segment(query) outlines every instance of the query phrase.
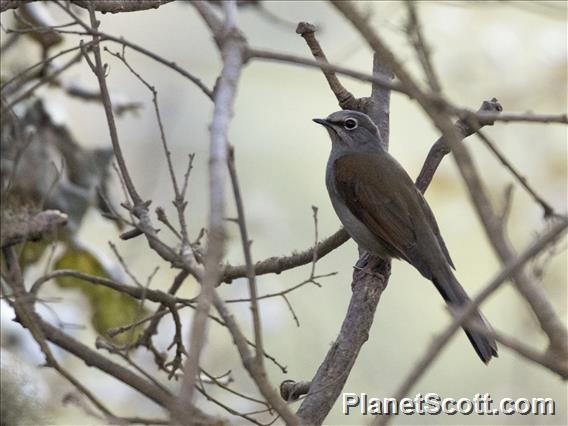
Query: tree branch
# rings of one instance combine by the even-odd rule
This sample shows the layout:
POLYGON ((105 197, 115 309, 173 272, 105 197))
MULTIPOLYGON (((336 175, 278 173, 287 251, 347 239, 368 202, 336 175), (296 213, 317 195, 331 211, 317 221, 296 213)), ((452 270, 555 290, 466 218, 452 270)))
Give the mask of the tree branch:
POLYGON ((67 215, 57 210, 46 210, 29 217, 2 218, 2 232, 0 238, 2 248, 8 247, 14 245, 27 241, 36 241, 41 239, 47 234, 51 234, 56 232, 67 224, 67 215))
MULTIPOLYGON (((227 134, 240 75, 243 64, 243 49, 245 41, 236 24, 236 5, 233 1, 224 3, 225 19, 221 30, 221 25, 216 25, 215 37, 220 42, 223 67, 215 92, 213 118, 210 128, 211 135, 209 165, 209 235, 208 246, 205 262, 205 272, 195 314, 192 322, 190 339, 189 354, 184 370, 184 378, 178 399, 180 407, 187 406, 192 400, 195 388, 195 381, 199 372, 199 360, 206 337, 206 327, 214 290, 221 277, 220 263, 223 256, 225 233, 225 179, 227 175, 227 134)), ((209 4, 194 1, 193 5, 199 10, 209 10, 209 4)), ((177 419, 185 421, 183 416, 177 419)))
MULTIPOLYGON (((434 175, 439 165, 444 157, 451 152, 450 146, 442 135, 433 145, 430 150, 415 183, 419 190, 424 193, 426 189, 431 182, 434 175)), ((463 138, 465 138, 475 133, 480 128, 485 125, 493 125, 492 121, 481 123, 477 123, 474 127, 466 121, 460 119, 455 124, 456 128, 463 138)), ((484 101, 477 113, 482 113, 488 111, 494 111, 498 113, 502 111, 502 107, 495 97, 490 101, 484 101)))
MULTIPOLYGON (((350 239, 349 234, 342 228, 316 245, 299 253, 294 253, 288 256, 272 257, 255 263, 254 267, 255 275, 262 275, 272 273, 279 274, 284 271, 308 264, 313 261, 314 250, 319 260, 350 239)), ((239 278, 246 277, 246 265, 235 266, 226 265, 224 271, 222 281, 229 283, 233 280, 239 278)))
MULTIPOLYGON (((368 339, 369 333, 380 298, 387 285, 390 274, 391 260, 372 256, 360 250, 359 265, 365 262, 372 265, 374 273, 371 275, 358 269, 354 271, 352 286, 353 294, 338 336, 330 349, 311 382, 301 382, 301 386, 289 380, 281 384, 281 392, 291 387, 296 390, 294 394, 298 397, 301 392, 309 389, 309 392, 298 410, 298 414, 304 423, 321 424, 325 419, 343 388, 362 346, 368 339)), ((373 76, 375 80, 370 98, 350 101, 349 106, 368 114, 381 130, 381 141, 388 149, 390 89, 392 74, 379 56, 375 55, 373 65, 373 76)), ((321 67, 340 103, 345 91, 333 79, 335 75, 321 67)), ((306 40, 315 57, 327 62, 324 54, 313 50, 320 47, 312 32, 306 40)))
MULTIPOLYGON (((454 150, 454 156, 466 185, 474 207, 483 225, 486 235, 502 264, 507 264, 515 259, 517 255, 506 237, 506 231, 503 223, 495 212, 479 175, 474 165, 466 145, 458 145, 454 150)), ((568 333, 565 326, 557 315, 543 288, 535 284, 523 270, 517 270, 512 276, 515 286, 528 302, 537 318, 542 329, 548 335, 551 350, 568 357, 568 333)))
MULTIPOLYGON (((418 362, 395 394, 395 399, 399 401, 410 391, 412 387, 424 374, 428 368, 450 339, 476 310, 480 305, 484 301, 508 279, 513 276, 522 269, 525 264, 559 239, 568 227, 568 221, 565 220, 558 223, 526 248, 521 254, 510 261, 503 268, 489 284, 465 307, 456 316, 454 320, 444 333, 434 340, 422 359, 418 362)), ((378 417, 374 424, 377 425, 384 425, 388 423, 391 417, 386 416, 378 417)))
POLYGON ((263 344, 260 315, 259 310, 256 278, 252 261, 252 256, 250 248, 252 241, 249 240, 244 209, 235 163, 233 146, 229 150, 228 167, 232 185, 238 217, 238 222, 247 271, 247 276, 249 287, 250 303, 250 307, 252 315, 255 340, 256 350, 256 357, 255 361, 263 371, 264 370, 263 359, 263 344))
MULTIPOLYGON (((151 9, 156 9, 165 4, 172 2, 174 0, 146 0, 142 1, 122 0, 91 0, 87 1, 83 0, 74 0, 73 3, 80 7, 87 9, 89 8, 89 3, 91 3, 94 10, 103 13, 110 13, 133 12, 151 9)), ((0 4, 0 13, 11 9, 15 9, 24 4, 36 1, 38 0, 2 0, 0 4)))
POLYGON ((268 376, 258 363, 254 362, 254 358, 247 345, 245 336, 243 335, 234 318, 218 295, 214 289, 214 303, 217 310, 229 329, 239 353, 244 366, 251 376, 262 394, 283 419, 286 425, 297 426, 304 423, 293 413, 285 402, 280 397, 268 380, 268 376))
MULTIPOLYGON (((322 70, 327 80, 331 90, 335 95, 342 109, 361 110, 362 107, 361 100, 354 97, 352 93, 345 88, 338 79, 334 70, 326 69, 322 69, 322 70)), ((325 63, 329 63, 325 54, 315 36, 316 28, 313 24, 306 22, 300 22, 296 29, 296 33, 302 36, 310 49, 312 54, 316 60, 325 63)))

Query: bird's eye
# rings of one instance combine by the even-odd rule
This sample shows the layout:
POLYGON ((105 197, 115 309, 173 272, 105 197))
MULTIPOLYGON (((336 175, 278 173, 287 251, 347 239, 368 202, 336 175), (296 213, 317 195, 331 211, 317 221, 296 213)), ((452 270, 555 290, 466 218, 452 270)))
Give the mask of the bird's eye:
POLYGON ((344 128, 348 130, 352 130, 356 128, 357 128, 358 124, 357 120, 353 118, 349 118, 344 121, 344 128))

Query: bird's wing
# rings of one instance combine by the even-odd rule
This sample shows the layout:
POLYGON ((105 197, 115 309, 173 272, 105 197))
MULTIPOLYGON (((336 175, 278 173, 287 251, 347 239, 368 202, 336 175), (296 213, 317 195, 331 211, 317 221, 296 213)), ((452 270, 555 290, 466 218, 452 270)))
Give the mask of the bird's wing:
MULTIPOLYGON (((398 174, 398 170, 394 171, 389 166, 379 154, 359 154, 346 154, 334 162, 334 178, 336 189, 344 202, 354 216, 358 218, 376 237, 392 257, 402 258, 412 264, 409 256, 416 244, 416 236, 414 230, 414 224, 409 215, 409 211, 396 187, 402 187, 408 182, 400 182, 400 176, 392 176, 393 173, 398 174)), ((406 178, 409 179, 405 172, 401 169, 406 178)), ((397 163, 395 168, 401 167, 397 163)))
POLYGON ((437 223, 433 213, 430 208, 426 201, 421 193, 417 190, 418 194, 420 195, 418 198, 420 207, 424 213, 427 220, 430 225, 433 232, 437 239, 441 249, 449 265, 455 270, 455 267, 445 243, 441 234, 437 223))

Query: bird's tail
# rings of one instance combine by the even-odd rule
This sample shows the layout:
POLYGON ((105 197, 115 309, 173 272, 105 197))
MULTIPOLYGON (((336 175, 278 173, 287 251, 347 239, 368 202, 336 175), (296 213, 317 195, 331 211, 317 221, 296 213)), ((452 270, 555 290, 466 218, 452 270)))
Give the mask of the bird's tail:
MULTIPOLYGON (((435 277, 433 277, 433 281, 441 295, 450 307, 461 308, 471 302, 469 297, 450 269, 448 267, 447 270, 435 277)), ((492 338, 471 327, 463 326, 465 332, 476 352, 483 362, 487 364, 492 357, 498 357, 496 341, 492 338)), ((469 322, 477 323, 477 327, 482 327, 491 332, 492 328, 479 311, 475 311, 470 317, 469 322)))

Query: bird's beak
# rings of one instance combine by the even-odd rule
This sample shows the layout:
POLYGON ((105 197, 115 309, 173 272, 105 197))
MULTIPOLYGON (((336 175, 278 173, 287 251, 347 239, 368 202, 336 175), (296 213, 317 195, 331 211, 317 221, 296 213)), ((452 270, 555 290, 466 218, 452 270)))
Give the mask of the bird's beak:
POLYGON ((331 127, 331 124, 327 119, 315 118, 311 120, 314 122, 320 124, 326 127, 331 127))

